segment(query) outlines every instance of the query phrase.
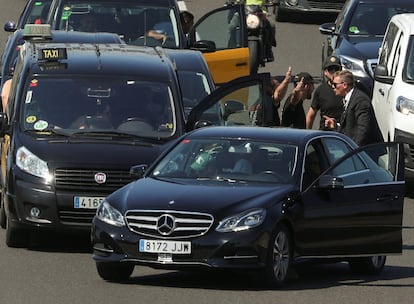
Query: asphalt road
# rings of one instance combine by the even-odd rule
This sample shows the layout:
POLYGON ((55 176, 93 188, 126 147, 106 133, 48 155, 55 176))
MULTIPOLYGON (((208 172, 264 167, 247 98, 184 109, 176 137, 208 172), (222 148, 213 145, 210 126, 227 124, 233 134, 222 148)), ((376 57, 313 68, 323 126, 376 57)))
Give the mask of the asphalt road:
MULTIPOLYGON (((403 229, 403 255, 389 257, 385 270, 378 276, 363 276, 351 274, 346 264, 315 266, 302 269, 298 278, 292 279, 289 285, 279 290, 271 290, 263 289, 253 276, 236 273, 198 272, 180 272, 159 270, 143 267, 136 267, 130 281, 120 284, 105 282, 98 277, 91 256, 88 236, 52 235, 42 235, 29 249, 12 249, 5 245, 5 231, 0 229, 0 303, 62 304, 107 303, 257 303, 265 304, 270 303, 316 303, 320 304, 343 303, 352 304, 369 303, 382 304, 397 303, 406 304, 411 303, 414 295, 414 200, 406 198, 405 203, 403 229)), ((273 74, 283 74, 290 64, 294 72, 307 71, 314 75, 320 75, 322 37, 317 30, 319 23, 324 22, 325 18, 316 17, 311 20, 302 19, 296 23, 278 23, 276 61, 261 71, 269 71, 273 74)), ((26 0, 0 0, 0 25, 7 20, 16 20, 26 0)), ((187 6, 198 18, 205 12, 223 4, 224 1, 208 0, 187 1, 187 6)), ((5 32, 0 31, 0 45, 4 45, 6 37, 5 32)))

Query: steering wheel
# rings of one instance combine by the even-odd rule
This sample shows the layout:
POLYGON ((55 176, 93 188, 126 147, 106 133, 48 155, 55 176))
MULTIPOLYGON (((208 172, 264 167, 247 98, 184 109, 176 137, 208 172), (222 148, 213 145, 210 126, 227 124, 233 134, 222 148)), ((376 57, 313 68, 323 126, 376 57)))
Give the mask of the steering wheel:
POLYGON ((144 118, 140 117, 131 117, 124 120, 119 124, 118 129, 121 130, 131 130, 131 131, 139 128, 141 131, 145 130, 149 131, 153 131, 154 129, 150 122, 144 118))

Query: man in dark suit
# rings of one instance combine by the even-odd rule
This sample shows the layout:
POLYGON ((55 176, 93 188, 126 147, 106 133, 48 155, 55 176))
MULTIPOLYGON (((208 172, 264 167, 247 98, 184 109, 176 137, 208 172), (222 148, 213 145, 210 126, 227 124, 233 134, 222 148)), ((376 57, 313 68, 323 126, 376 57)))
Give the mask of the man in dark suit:
POLYGON ((354 86, 354 78, 352 73, 346 70, 335 72, 332 82, 332 87, 336 95, 343 97, 344 107, 344 111, 339 122, 335 119, 330 117, 324 116, 325 120, 325 125, 327 128, 336 130, 346 135, 355 141, 358 145, 362 146, 373 143, 382 142, 383 138, 376 119, 372 106, 370 98, 363 92, 354 86))

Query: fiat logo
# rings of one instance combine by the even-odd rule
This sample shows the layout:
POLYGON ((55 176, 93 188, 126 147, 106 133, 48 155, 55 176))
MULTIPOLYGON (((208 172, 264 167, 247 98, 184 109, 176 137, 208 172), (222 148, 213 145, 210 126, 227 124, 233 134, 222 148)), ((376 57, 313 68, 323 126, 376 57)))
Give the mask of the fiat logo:
POLYGON ((106 178, 107 178, 106 174, 102 172, 98 172, 100 173, 96 173, 94 177, 95 182, 99 184, 102 184, 106 182, 106 178))

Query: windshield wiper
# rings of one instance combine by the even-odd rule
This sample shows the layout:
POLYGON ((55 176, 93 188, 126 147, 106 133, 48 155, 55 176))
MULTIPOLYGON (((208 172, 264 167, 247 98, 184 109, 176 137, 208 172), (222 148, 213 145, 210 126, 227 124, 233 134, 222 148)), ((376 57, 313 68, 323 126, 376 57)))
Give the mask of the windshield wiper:
POLYGON ((223 181, 231 183, 248 183, 244 180, 236 179, 221 177, 222 176, 218 176, 214 177, 200 177, 196 178, 197 180, 202 181, 216 181, 223 182, 223 181))
POLYGON ((29 129, 24 131, 27 132, 34 133, 39 134, 39 133, 47 135, 57 135, 61 136, 70 137, 71 135, 71 133, 61 130, 63 129, 53 128, 48 128, 50 129, 39 130, 29 129))

